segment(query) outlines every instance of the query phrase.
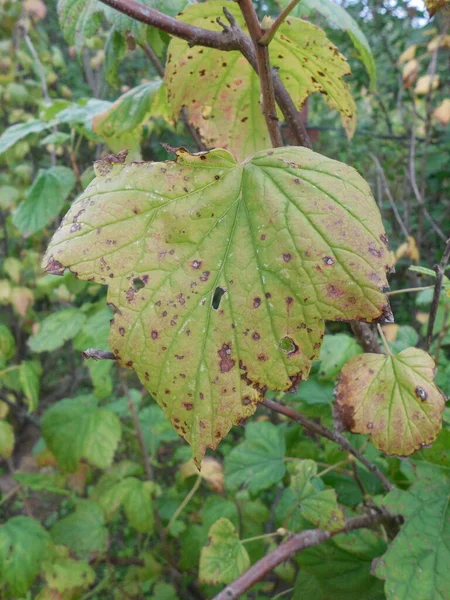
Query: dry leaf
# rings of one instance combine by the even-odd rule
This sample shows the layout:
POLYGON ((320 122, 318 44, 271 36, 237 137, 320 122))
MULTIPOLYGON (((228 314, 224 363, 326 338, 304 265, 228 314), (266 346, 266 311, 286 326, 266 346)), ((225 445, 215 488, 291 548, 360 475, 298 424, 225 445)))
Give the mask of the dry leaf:
POLYGON ((221 463, 212 457, 205 457, 201 463, 201 470, 199 471, 196 466, 193 459, 182 465, 180 469, 180 473, 182 480, 184 480, 194 475, 198 475, 208 483, 212 490, 218 493, 222 493, 224 489, 224 481, 223 468, 221 463))
POLYGON ((434 118, 443 126, 449 125, 450 121, 450 98, 446 98, 435 110, 433 113, 434 118))
POLYGON ((406 89, 409 89, 413 84, 416 81, 419 69, 419 64, 416 59, 412 59, 404 65, 402 73, 403 84, 406 89))
POLYGON ((417 45, 413 44, 403 51, 398 60, 399 65, 410 61, 414 59, 416 51, 417 45))
POLYGON ((424 75, 418 79, 414 90, 415 94, 419 95, 423 95, 428 94, 430 90, 434 90, 438 88, 440 81, 439 75, 435 75, 432 77, 429 75, 424 75))
POLYGON ((395 342, 398 334, 399 329, 399 325, 397 324, 387 324, 382 327, 382 328, 384 336, 388 342, 395 342))
POLYGON ((414 236, 408 236, 407 241, 400 245, 397 249, 395 253, 395 263, 397 263, 400 259, 404 257, 409 258, 413 262, 419 262, 420 258, 420 254, 414 236))

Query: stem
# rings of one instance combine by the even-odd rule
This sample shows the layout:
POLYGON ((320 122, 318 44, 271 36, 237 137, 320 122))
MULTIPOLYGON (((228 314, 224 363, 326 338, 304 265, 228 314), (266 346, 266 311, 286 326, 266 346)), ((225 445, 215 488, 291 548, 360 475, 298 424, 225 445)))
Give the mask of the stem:
POLYGON ((435 282, 433 298, 429 316, 427 332, 425 344, 425 349, 428 350, 432 342, 433 335, 433 331, 438 309, 440 296, 442 288, 445 270, 450 259, 450 237, 446 243, 445 249, 440 263, 434 266, 434 269, 436 273, 436 282, 435 282))
POLYGON ((273 147, 279 147, 283 145, 277 117, 274 87, 270 62, 269 52, 268 48, 260 43, 263 33, 251 0, 237 0, 243 15, 255 49, 258 77, 259 75, 262 100, 262 109, 273 147))
POLYGON ((382 330, 381 326, 378 323, 377 325, 378 331, 383 343, 386 353, 388 356, 392 356, 392 353, 389 346, 387 341, 382 330))
POLYGON ((241 543, 244 544, 250 542, 273 537, 284 535, 278 531, 274 532, 260 535, 248 538, 241 540, 241 543))
POLYGON ((184 509, 198 489, 201 483, 201 475, 198 475, 196 480, 193 486, 180 505, 172 516, 168 524, 167 529, 169 529, 173 522, 175 522, 178 517, 184 509))
POLYGON ((269 30, 265 32, 260 41, 260 45, 269 45, 276 33, 279 28, 286 19, 291 12, 300 1, 301 0, 292 0, 289 4, 280 14, 273 23, 269 30))
POLYGON ((384 522, 395 522, 399 518, 383 511, 384 512, 354 518, 346 520, 343 528, 335 532, 325 531, 318 529, 307 530, 295 535, 258 561, 243 574, 221 592, 215 596, 213 600, 234 600, 240 597, 247 590, 255 584, 263 579, 266 574, 273 570, 276 566, 289 559, 301 550, 315 546, 326 541, 335 535, 348 532, 362 528, 371 528, 384 522))
POLYGON ((386 491, 392 490, 392 485, 383 473, 379 470, 377 466, 369 461, 355 448, 351 444, 344 436, 337 432, 329 429, 309 419, 303 415, 286 406, 269 399, 264 399, 261 403, 268 408, 286 416, 310 431, 318 435, 334 442, 351 454, 363 464, 370 472, 374 474, 381 483, 386 491))
POLYGON ((149 481, 152 481, 154 478, 154 474, 152 466, 150 460, 143 433, 139 419, 134 402, 124 381, 123 383, 123 387, 128 403, 128 407, 130 411, 139 445, 143 459, 146 476, 149 481))
POLYGON ((424 291, 425 290, 434 288, 434 286, 425 286, 423 287, 414 287, 391 291, 386 292, 386 295, 389 296, 395 295, 403 293, 416 292, 424 291))
POLYGON ((381 349, 378 341, 378 337, 376 334, 376 329, 369 324, 357 321, 352 321, 350 325, 353 333, 364 350, 365 352, 376 353, 380 353, 381 349))

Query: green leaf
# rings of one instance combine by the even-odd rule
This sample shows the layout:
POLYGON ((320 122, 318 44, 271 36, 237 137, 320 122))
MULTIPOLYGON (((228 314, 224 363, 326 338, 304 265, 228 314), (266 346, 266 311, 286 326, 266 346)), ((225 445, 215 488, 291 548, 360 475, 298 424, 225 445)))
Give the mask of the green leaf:
POLYGON ((147 407, 146 407, 139 412, 139 418, 147 448, 152 456, 156 456, 159 448, 162 442, 173 442, 178 441, 179 437, 172 427, 170 423, 166 418, 162 410, 156 405, 152 405, 147 407))
POLYGON ((385 600, 382 583, 371 575, 371 569, 372 561, 382 554, 386 548, 386 544, 382 538, 371 531, 362 529, 348 534, 340 534, 326 542, 298 553, 297 560, 300 566, 300 572, 296 581, 293 600, 385 600))
POLYGON ((28 345, 33 352, 43 352, 56 350, 64 345, 69 340, 74 338, 81 329, 87 317, 76 308, 72 308, 59 311, 52 314, 41 322, 37 333, 30 337, 28 341, 28 345))
POLYGON ((86 460, 89 464, 101 468, 106 468, 111 465, 121 434, 120 422, 117 416, 110 411, 97 406, 97 400, 91 396, 80 396, 73 399, 63 399, 52 406, 46 411, 41 420, 42 434, 48 447, 54 455, 62 469, 69 472, 75 471, 81 459, 86 460))
POLYGON ((58 12, 59 22, 65 38, 69 45, 74 45, 79 56, 86 40, 94 36, 100 27, 104 16, 104 8, 102 4, 96 0, 58 0, 58 12))
POLYGON ((26 402, 30 411, 35 411, 37 408, 39 403, 40 383, 40 379, 42 370, 40 364, 35 361, 25 361, 20 364, 19 377, 21 388, 26 400, 26 402))
POLYGON ((221 518, 213 524, 209 531, 208 537, 209 544, 202 549, 200 557, 199 577, 201 582, 212 584, 222 583, 227 584, 232 582, 250 566, 250 560, 247 551, 241 542, 234 526, 227 518, 221 518))
POLYGON ((72 207, 51 241, 42 265, 48 272, 61 274, 67 266, 80 278, 109 285, 108 301, 116 310, 109 341, 120 365, 134 368, 147 389, 163 408, 177 431, 191 444, 198 464, 207 447, 214 448, 234 424, 252 415, 266 388, 276 391, 287 391, 301 378, 306 378, 319 349, 325 320, 377 319, 387 308, 385 271, 391 260, 378 210, 367 185, 353 169, 303 148, 280 148, 256 154, 240 166, 225 149, 193 156, 180 149, 177 162, 124 164, 123 155, 96 163, 97 177, 72 207), (215 294, 221 290, 225 292, 217 305, 215 294), (76 223, 81 210, 83 223, 76 223))
POLYGON ((60 212, 67 198, 75 185, 76 181, 73 171, 67 167, 55 166, 46 170, 40 169, 25 199, 19 206, 15 212, 13 218, 14 223, 21 233, 27 236, 35 233, 51 222, 60 212))
POLYGON ((32 134, 36 133, 40 133, 50 127, 50 124, 42 121, 33 119, 27 122, 13 125, 5 130, 3 134, 0 137, 0 154, 5 152, 19 141, 20 141, 32 134))
POLYGON ((107 537, 107 533, 102 509, 97 503, 91 500, 82 500, 78 502, 75 512, 57 522, 51 530, 51 534, 55 543, 59 545, 64 545, 68 546, 74 555, 82 559, 88 559, 98 554, 102 555, 106 550, 107 537))
POLYGON ((14 430, 11 424, 1 418, 0 423, 0 456, 4 458, 11 458, 14 448, 15 440, 14 430))
POLYGON ((246 434, 245 440, 232 450, 225 458, 225 474, 226 488, 234 490, 243 485, 247 486, 250 492, 256 494, 262 490, 268 488, 277 483, 282 479, 285 473, 285 465, 284 461, 285 449, 284 435, 281 429, 268 422, 255 422, 248 425, 245 430, 246 434))
POLYGON ((69 549, 63 546, 55 547, 58 556, 54 560, 44 563, 42 569, 45 578, 50 589, 55 590, 60 594, 67 592, 72 592, 88 588, 93 584, 96 578, 95 572, 86 561, 75 560, 69 557, 69 549))
POLYGON ((6 521, 0 529, 0 585, 3 589, 2 597, 18 598, 26 594, 40 570, 42 562, 49 556, 52 550, 52 544, 50 536, 36 520, 28 517, 18 516, 6 521))
POLYGON ((120 63, 125 56, 127 49, 127 45, 125 37, 114 27, 110 32, 105 45, 105 60, 104 65, 105 79, 111 86, 116 87, 118 86, 118 70, 120 63))
MULTIPOLYGON (((367 39, 357 23, 344 8, 332 0, 302 0, 294 9, 291 14, 298 17, 309 16, 314 10, 324 17, 332 26, 340 29, 348 34, 368 72, 370 79, 370 86, 373 91, 376 87, 376 63, 367 39)), ((283 9, 289 3, 288 0, 277 0, 283 9)))
POLYGON ((18 472, 14 474, 14 479, 23 486, 35 491, 44 491, 61 495, 67 495, 71 493, 64 489, 65 479, 63 475, 56 473, 55 474, 49 473, 20 473, 18 472))
POLYGON ((295 400, 299 400, 308 406, 325 405, 331 405, 333 398, 334 384, 323 381, 318 381, 314 375, 307 380, 301 382, 297 390, 292 397, 295 400))
POLYGON ((321 362, 318 377, 323 380, 332 381, 338 376, 345 363, 355 356, 362 353, 362 349, 354 338, 346 334, 335 334, 333 335, 325 335, 323 341, 319 358, 321 362))
MULTIPOLYGON (((228 149, 241 159, 270 145, 260 105, 260 90, 258 76, 240 52, 223 52, 198 46, 191 47, 183 40, 173 38, 169 46, 166 68, 166 79, 170 104, 175 119, 184 105, 188 108, 190 121, 199 129, 207 147, 222 147, 228 149), (199 81, 199 85, 192 85, 193 78, 199 81)), ((349 136, 353 134, 356 124, 356 106, 348 87, 342 78, 351 71, 345 58, 327 38, 322 30, 303 20, 289 17, 281 26, 269 48, 272 66, 277 70, 299 111, 309 95, 318 92, 322 94, 330 107, 340 111, 343 124, 349 136)), ((213 1, 191 5, 180 15, 183 22, 217 31, 223 30, 216 21, 217 17, 223 17, 221 1, 213 1)), ((234 15, 239 25, 245 29, 245 24, 239 8, 229 2, 227 7, 234 15)))
POLYGON ((445 405, 445 397, 433 382, 435 365, 433 359, 422 350, 415 348, 408 348, 395 356, 387 356, 376 354, 363 354, 352 359, 343 367, 336 389, 336 414, 346 429, 355 433, 370 434, 374 445, 388 455, 408 456, 418 449, 433 442, 441 429, 442 415, 445 405))
POLYGON ((389 342, 389 346, 395 355, 409 347, 417 346, 419 340, 419 336, 417 332, 409 325, 401 325, 398 329, 396 338, 394 342, 389 342))
POLYGON ((15 354, 16 350, 16 346, 15 339, 10 329, 4 324, 0 323, 0 357, 5 360, 5 362, 12 358, 15 354))
POLYGON ((406 521, 400 532, 391 543, 386 553, 378 562, 375 571, 376 576, 386 580, 385 591, 387 600, 418 600, 447 598, 450 587, 450 549, 449 545, 450 531, 450 483, 438 479, 437 481, 425 480, 413 485, 408 491, 396 489, 389 493, 385 500, 386 507, 394 514, 402 514, 406 521))

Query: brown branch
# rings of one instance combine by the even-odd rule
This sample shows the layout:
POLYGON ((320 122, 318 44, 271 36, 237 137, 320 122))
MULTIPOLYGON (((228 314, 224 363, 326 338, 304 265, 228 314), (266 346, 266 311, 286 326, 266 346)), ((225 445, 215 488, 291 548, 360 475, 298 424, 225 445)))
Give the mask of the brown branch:
MULTIPOLYGON (((256 57, 252 42, 248 35, 238 27, 229 11, 224 7, 224 14, 230 22, 230 26, 224 26, 221 32, 208 30, 188 24, 140 4, 134 0, 99 0, 104 4, 109 6, 136 20, 159 29, 188 42, 190 46, 198 45, 225 51, 240 51, 257 72, 257 65, 256 57)), ((272 72, 275 97, 285 119, 292 131, 298 145, 311 148, 311 142, 304 126, 300 118, 300 114, 274 68, 272 72)))
POLYGON ((439 301, 446 267, 450 259, 450 237, 446 243, 445 249, 440 263, 434 266, 434 269, 436 273, 436 282, 435 282, 433 298, 429 317, 425 345, 425 349, 428 350, 432 342, 434 326, 439 305, 439 301))
POLYGON ((259 560, 237 579, 218 594, 212 600, 233 600, 241 597, 244 592, 261 580, 278 565, 289 559, 300 551, 323 543, 335 535, 363 528, 371 528, 383 523, 398 522, 399 518, 384 511, 373 514, 347 519, 343 528, 335 532, 325 531, 318 529, 306 530, 295 535, 259 560))
POLYGON ((239 5, 254 45, 257 65, 257 72, 259 77, 262 100, 262 110, 273 147, 281 147, 283 143, 279 127, 278 119, 276 111, 276 106, 273 79, 268 48, 260 43, 264 33, 261 27, 253 5, 252 0, 238 0, 239 5))
POLYGON ((351 321, 350 326, 354 335, 365 352, 374 353, 380 353, 381 349, 380 345, 378 341, 378 336, 376 328, 369 324, 358 321, 351 321))
POLYGON ((291 12, 299 2, 301 0, 292 0, 278 16, 273 23, 270 28, 265 32, 260 41, 260 44, 265 45, 269 45, 279 28, 286 19, 291 12))
POLYGON ((261 403, 270 409, 286 416, 310 431, 318 435, 336 443, 342 448, 351 454, 372 473, 378 478, 386 491, 390 491, 393 486, 382 472, 378 468, 375 464, 369 461, 355 448, 351 444, 344 436, 337 432, 329 429, 320 424, 313 421, 301 414, 288 407, 269 399, 264 399, 261 403))

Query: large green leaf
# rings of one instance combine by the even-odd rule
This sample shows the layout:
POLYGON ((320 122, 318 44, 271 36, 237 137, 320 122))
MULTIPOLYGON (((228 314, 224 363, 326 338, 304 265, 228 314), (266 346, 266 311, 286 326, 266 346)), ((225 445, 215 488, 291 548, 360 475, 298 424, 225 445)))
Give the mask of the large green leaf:
POLYGON ((18 516, 6 521, 0 529, 0 587, 3 591, 1 595, 2 598, 20 598, 27 592, 40 570, 42 562, 49 556, 52 550, 52 544, 50 536, 36 520, 28 517, 18 516))
POLYGON ((52 314, 41 322, 39 328, 38 332, 28 339, 28 344, 33 352, 39 352, 52 351, 64 345, 65 342, 75 337, 81 329, 86 319, 85 315, 77 309, 73 308, 59 311, 52 314))
POLYGON ((256 493, 277 483, 282 479, 285 473, 285 465, 284 461, 285 451, 285 444, 283 431, 271 423, 265 422, 257 422, 248 424, 246 431, 246 439, 228 454, 225 460, 226 487, 234 491, 242 485, 248 486, 250 492, 256 493))
POLYGON ((343 333, 331 335, 325 334, 323 341, 319 358, 320 359, 319 380, 333 381, 339 374, 344 364, 355 356, 362 353, 362 350, 355 338, 343 333))
POLYGON ((202 549, 200 557, 199 577, 200 581, 212 584, 221 583, 227 584, 233 581, 250 566, 250 560, 247 551, 241 542, 234 526, 227 518, 221 518, 213 524, 209 531, 208 539, 209 543, 202 549))
POLYGON ((422 350, 415 348, 408 348, 395 356, 386 356, 378 354, 362 354, 351 359, 343 368, 336 389, 336 413, 345 428, 355 433, 370 434, 374 445, 388 455, 407 456, 435 440, 441 428, 442 416, 446 399, 442 393, 433 382, 435 365, 433 359, 422 350))
POLYGON ((49 245, 43 264, 48 273, 62 274, 67 266, 80 278, 109 285, 108 301, 116 310, 109 341, 120 365, 134 368, 142 381, 168 415, 178 433, 188 440, 199 463, 207 447, 215 448, 232 425, 251 415, 267 389, 288 390, 308 375, 311 363, 318 356, 325 320, 378 319, 388 308, 382 288, 387 285, 385 271, 392 264, 378 210, 365 181, 352 168, 302 148, 280 148, 259 153, 240 164, 224 149, 196 155, 179 150, 177 162, 124 164, 125 156, 110 157, 96 164, 97 177, 72 207, 49 245))
MULTIPOLYGON (((308 16, 315 11, 323 16, 333 26, 347 32, 356 49, 360 54, 361 59, 366 68, 370 78, 371 88, 374 89, 376 85, 376 63, 367 39, 357 23, 343 7, 332 0, 302 0, 294 9, 291 14, 299 17, 308 16)), ((284 8, 288 5, 289 0, 277 0, 281 7, 284 8)))
POLYGON ((375 574, 382 579, 386 579, 385 592, 388 600, 442 600, 449 597, 450 583, 450 509, 450 484, 439 478, 434 481, 427 480, 421 481, 413 486, 407 491, 396 489, 389 493, 385 500, 386 505, 392 512, 402 514, 406 521, 401 530, 377 565, 375 574))
POLYGON ((56 166, 45 170, 40 169, 25 199, 19 206, 14 214, 13 221, 21 233, 28 236, 35 233, 44 227, 59 214, 67 198, 75 185, 76 181, 73 171, 66 167, 60 166, 56 166))
POLYGON ((85 459, 88 463, 101 468, 106 468, 111 465, 121 434, 121 428, 119 418, 109 410, 97 407, 97 400, 90 396, 81 396, 73 399, 63 399, 47 410, 41 420, 42 434, 48 447, 52 451, 61 467, 66 471, 71 472, 76 470, 81 459, 85 459))
MULTIPOLYGON (((198 46, 191 47, 182 40, 174 38, 170 43, 166 68, 166 80, 173 114, 176 118, 184 105, 188 108, 190 121, 198 128, 208 147, 220 147, 227 148, 240 158, 267 147, 269 142, 260 104, 260 90, 258 77, 240 52, 223 52, 198 46), (192 85, 193 80, 198 81, 198 85, 192 85)), ((347 61, 327 38, 322 30, 303 20, 289 17, 281 26, 277 35, 270 45, 271 65, 277 69, 281 78, 297 107, 301 108, 308 96, 316 92, 323 94, 329 106, 340 111, 343 123, 350 137, 353 133, 356 123, 356 106, 343 77, 350 72, 347 61)), ((212 1, 190 6, 180 15, 183 22, 213 30, 222 30, 215 18, 222 16, 223 1, 212 1)), ((227 2, 227 7, 235 16, 239 25, 245 29, 243 18, 238 8, 227 2)))
POLYGON ((5 152, 19 141, 32 134, 40 133, 50 127, 50 124, 39 120, 34 119, 27 122, 13 125, 4 131, 0 138, 0 154, 5 152))

